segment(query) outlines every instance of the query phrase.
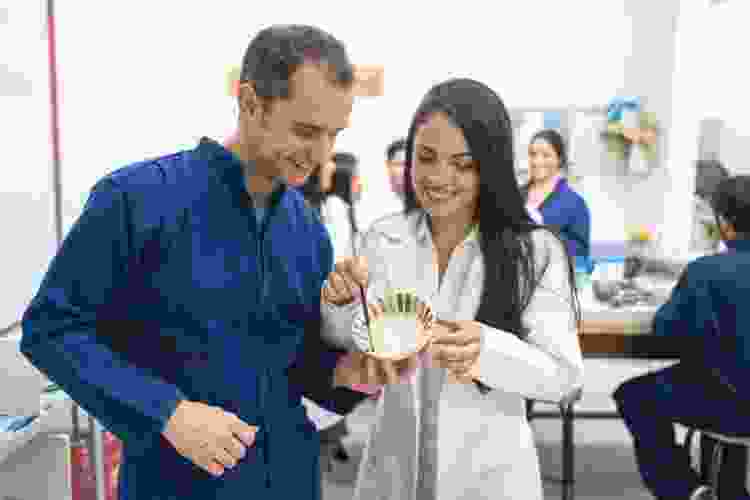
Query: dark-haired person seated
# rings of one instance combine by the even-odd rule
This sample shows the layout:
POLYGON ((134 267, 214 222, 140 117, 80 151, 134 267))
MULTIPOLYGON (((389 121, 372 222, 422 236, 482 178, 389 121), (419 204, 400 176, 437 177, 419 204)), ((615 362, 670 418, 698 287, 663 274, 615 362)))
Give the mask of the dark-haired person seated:
MULTIPOLYGON (((676 443, 673 423, 728 435, 750 436, 750 306, 750 189, 750 177, 742 176, 723 180, 716 189, 712 204, 721 235, 728 248, 728 252, 702 257, 690 263, 682 275, 669 301, 658 310, 653 324, 654 334, 674 336, 674 341, 686 345, 680 362, 668 368, 626 381, 613 393, 618 409, 633 437, 638 466, 645 485, 658 499, 712 499, 714 494, 691 468, 688 453, 676 443)), ((750 499, 745 487, 747 457, 743 447, 730 447, 720 479, 722 498, 750 499)))

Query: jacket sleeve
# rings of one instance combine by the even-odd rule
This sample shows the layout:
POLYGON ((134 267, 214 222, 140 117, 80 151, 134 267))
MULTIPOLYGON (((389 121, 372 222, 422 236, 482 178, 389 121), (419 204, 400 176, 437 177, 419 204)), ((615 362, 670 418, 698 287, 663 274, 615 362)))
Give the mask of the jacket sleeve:
POLYGON ((179 402, 186 398, 176 387, 133 366, 108 347, 97 331, 97 316, 115 295, 122 295, 122 287, 128 287, 126 268, 129 256, 128 219, 124 192, 106 178, 99 182, 91 192, 82 214, 70 231, 52 262, 37 293, 23 315, 21 350, 25 356, 92 416, 131 447, 137 444, 148 446, 161 432, 179 402))
POLYGON ((680 337, 685 341, 701 339, 712 329, 714 324, 712 301, 707 282, 702 276, 701 270, 695 266, 699 263, 695 260, 686 267, 673 290, 669 300, 658 309, 653 319, 653 331, 654 335, 680 337))
MULTIPOLYGON (((339 359, 347 352, 332 343, 323 335, 323 328, 324 322, 319 305, 321 301, 320 286, 313 300, 315 305, 313 309, 317 312, 317 316, 308 322, 301 348, 297 359, 287 372, 290 382, 300 388, 303 395, 325 409, 341 415, 349 414, 366 396, 346 388, 341 387, 333 388, 334 371, 339 359)), ((321 285, 333 267, 333 251, 330 239, 321 225, 322 233, 322 272, 318 281, 321 285)))
POLYGON ((546 268, 522 318, 523 325, 529 333, 526 339, 519 339, 516 335, 482 324, 483 343, 479 357, 471 371, 473 378, 487 387, 520 394, 529 399, 558 402, 583 384, 583 360, 577 334, 572 292, 569 285, 568 257, 562 244, 546 230, 536 230, 532 232, 535 248, 537 275, 546 268), (548 262, 545 267, 539 262, 548 262))

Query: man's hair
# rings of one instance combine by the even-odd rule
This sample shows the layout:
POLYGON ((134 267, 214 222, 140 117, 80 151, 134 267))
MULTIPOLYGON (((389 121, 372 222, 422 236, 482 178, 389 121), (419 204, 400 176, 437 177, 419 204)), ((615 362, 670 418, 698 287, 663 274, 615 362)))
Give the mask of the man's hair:
POLYGON ((386 159, 391 162, 399 151, 405 151, 407 142, 405 137, 394 141, 386 147, 386 159))
POLYGON ((305 25, 274 25, 260 31, 250 43, 243 58, 240 79, 242 83, 253 82, 256 94, 265 99, 290 97, 289 79, 303 63, 325 64, 334 83, 344 86, 352 85, 354 79, 353 68, 343 43, 328 33, 316 27, 305 25))
POLYGON ((715 213, 730 223, 736 232, 746 237, 750 236, 750 176, 735 176, 721 181, 716 188, 712 201, 712 206, 715 213))

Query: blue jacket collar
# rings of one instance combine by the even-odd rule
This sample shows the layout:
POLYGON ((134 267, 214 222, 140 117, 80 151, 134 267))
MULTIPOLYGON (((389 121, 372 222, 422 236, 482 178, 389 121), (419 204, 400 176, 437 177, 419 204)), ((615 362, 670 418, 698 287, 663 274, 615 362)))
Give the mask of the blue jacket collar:
POLYGON ((750 251, 750 240, 746 239, 737 240, 727 241, 724 242, 729 249, 735 251, 750 251))
MULTIPOLYGON (((247 201, 251 197, 246 188, 244 172, 248 168, 254 168, 253 164, 244 165, 236 155, 217 142, 204 136, 195 150, 198 158, 207 163, 209 169, 216 172, 221 180, 240 201, 247 201)), ((275 178, 274 183, 272 204, 279 200, 287 190, 287 183, 281 178, 275 178)))

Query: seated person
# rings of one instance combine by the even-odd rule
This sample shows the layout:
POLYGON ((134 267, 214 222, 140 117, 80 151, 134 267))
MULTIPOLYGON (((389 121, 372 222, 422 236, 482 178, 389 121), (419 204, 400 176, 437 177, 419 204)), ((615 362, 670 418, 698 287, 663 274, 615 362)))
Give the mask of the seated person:
MULTIPOLYGON (((676 443, 673 423, 728 435, 750 435, 750 310, 746 303, 750 294, 750 205, 750 176, 740 176, 721 181, 711 201, 721 236, 728 248, 729 252, 703 256, 690 263, 683 273, 669 300, 657 311, 653 325, 654 335, 674 335, 674 341, 685 345, 680 362, 670 367, 626 381, 613 393, 618 409, 633 437, 638 467, 646 487, 659 499, 709 499, 717 497, 691 468, 688 452, 676 443)), ((747 457, 744 447, 728 447, 719 481, 722 498, 750 499, 745 487, 747 457)))

